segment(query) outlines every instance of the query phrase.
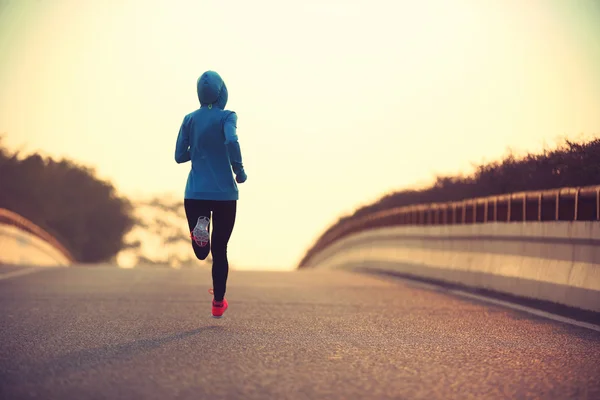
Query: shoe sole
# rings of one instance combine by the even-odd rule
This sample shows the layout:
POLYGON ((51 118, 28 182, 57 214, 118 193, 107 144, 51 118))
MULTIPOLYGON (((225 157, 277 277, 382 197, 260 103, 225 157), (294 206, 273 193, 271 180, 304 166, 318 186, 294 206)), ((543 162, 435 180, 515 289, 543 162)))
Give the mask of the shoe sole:
POLYGON ((202 216, 198 218, 197 223, 192 232, 192 235, 196 244, 200 247, 205 247, 209 244, 210 235, 208 229, 210 223, 210 219, 206 217, 202 216))

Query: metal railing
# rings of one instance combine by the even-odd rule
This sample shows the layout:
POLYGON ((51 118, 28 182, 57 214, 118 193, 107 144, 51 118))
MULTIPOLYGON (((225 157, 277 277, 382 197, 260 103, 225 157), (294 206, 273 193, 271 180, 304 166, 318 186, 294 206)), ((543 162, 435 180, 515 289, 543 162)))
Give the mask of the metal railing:
POLYGON ((448 225, 486 223, 548 221, 600 221, 600 186, 587 186, 589 187, 564 188, 540 191, 523 192, 477 198, 451 202, 410 205, 377 212, 345 222, 323 236, 316 245, 307 253, 302 263, 316 253, 343 237, 365 230, 384 227, 408 225, 418 226, 423 225, 448 225))
POLYGON ((11 225, 31 234, 32 234, 46 242, 61 252, 70 262, 74 261, 72 254, 55 238, 47 232, 29 220, 16 213, 6 209, 0 208, 0 224, 11 225))

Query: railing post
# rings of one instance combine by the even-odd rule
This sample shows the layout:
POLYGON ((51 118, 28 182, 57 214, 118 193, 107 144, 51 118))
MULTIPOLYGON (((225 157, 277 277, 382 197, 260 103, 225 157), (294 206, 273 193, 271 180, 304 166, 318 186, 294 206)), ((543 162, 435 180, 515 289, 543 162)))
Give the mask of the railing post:
POLYGON ((527 196, 527 195, 525 192, 523 195, 523 206, 522 204, 523 210, 523 222, 525 222, 527 221, 526 214, 527 196))
POLYGON ((489 202, 487 197, 484 202, 484 213, 483 222, 486 223, 487 223, 488 215, 488 204, 489 202))
POLYGON ((556 192, 556 199, 555 216, 555 220, 558 221, 559 219, 559 212, 560 194, 560 190, 559 188, 556 192))
POLYGON ((475 200, 472 201, 473 213, 473 223, 476 223, 477 221, 477 201, 475 200))
POLYGON ((510 222, 511 220, 511 208, 512 194, 510 194, 508 195, 507 208, 507 222, 510 222))
POLYGON ((465 224, 466 222, 466 211, 467 207, 466 202, 467 201, 463 200, 462 205, 463 209, 462 214, 462 224, 465 224))
POLYGON ((578 219, 578 207, 579 197, 579 193, 581 189, 582 188, 578 187, 575 193, 574 204, 574 221, 577 221, 578 219))
POLYGON ((497 212, 498 200, 497 196, 494 196, 494 201, 493 220, 495 222, 497 222, 497 212))
POLYGON ((538 196, 538 221, 542 221, 542 193, 540 192, 538 196))

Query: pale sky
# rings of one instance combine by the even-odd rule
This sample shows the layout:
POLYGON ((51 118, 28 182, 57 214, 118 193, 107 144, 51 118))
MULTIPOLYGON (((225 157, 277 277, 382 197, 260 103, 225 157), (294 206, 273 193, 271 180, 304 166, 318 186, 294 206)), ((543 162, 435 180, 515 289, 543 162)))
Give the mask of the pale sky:
POLYGON ((537 151, 561 136, 600 135, 600 2, 593 0, 557 0, 321 1, 27 0, 0 0, 0 133, 5 133, 8 146, 75 160, 96 169, 100 177, 111 180, 122 194, 135 197, 167 193, 182 196, 190 163, 177 165, 173 159, 175 142, 182 117, 199 106, 195 87, 198 76, 207 69, 217 70, 228 84, 229 108, 238 114, 238 133, 249 181, 241 185, 236 226, 229 248, 230 263, 245 268, 293 268, 320 233, 341 216, 392 191, 430 183, 437 174, 469 173, 472 163, 499 159, 509 147, 521 152, 537 151))

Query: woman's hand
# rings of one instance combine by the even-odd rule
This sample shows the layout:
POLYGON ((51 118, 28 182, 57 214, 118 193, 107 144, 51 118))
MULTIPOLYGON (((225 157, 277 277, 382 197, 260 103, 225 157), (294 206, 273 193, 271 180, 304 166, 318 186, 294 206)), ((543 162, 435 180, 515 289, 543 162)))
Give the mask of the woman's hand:
POLYGON ((247 179, 247 176, 244 170, 243 170, 238 174, 236 174, 236 182, 242 184, 240 183, 244 183, 247 179))

